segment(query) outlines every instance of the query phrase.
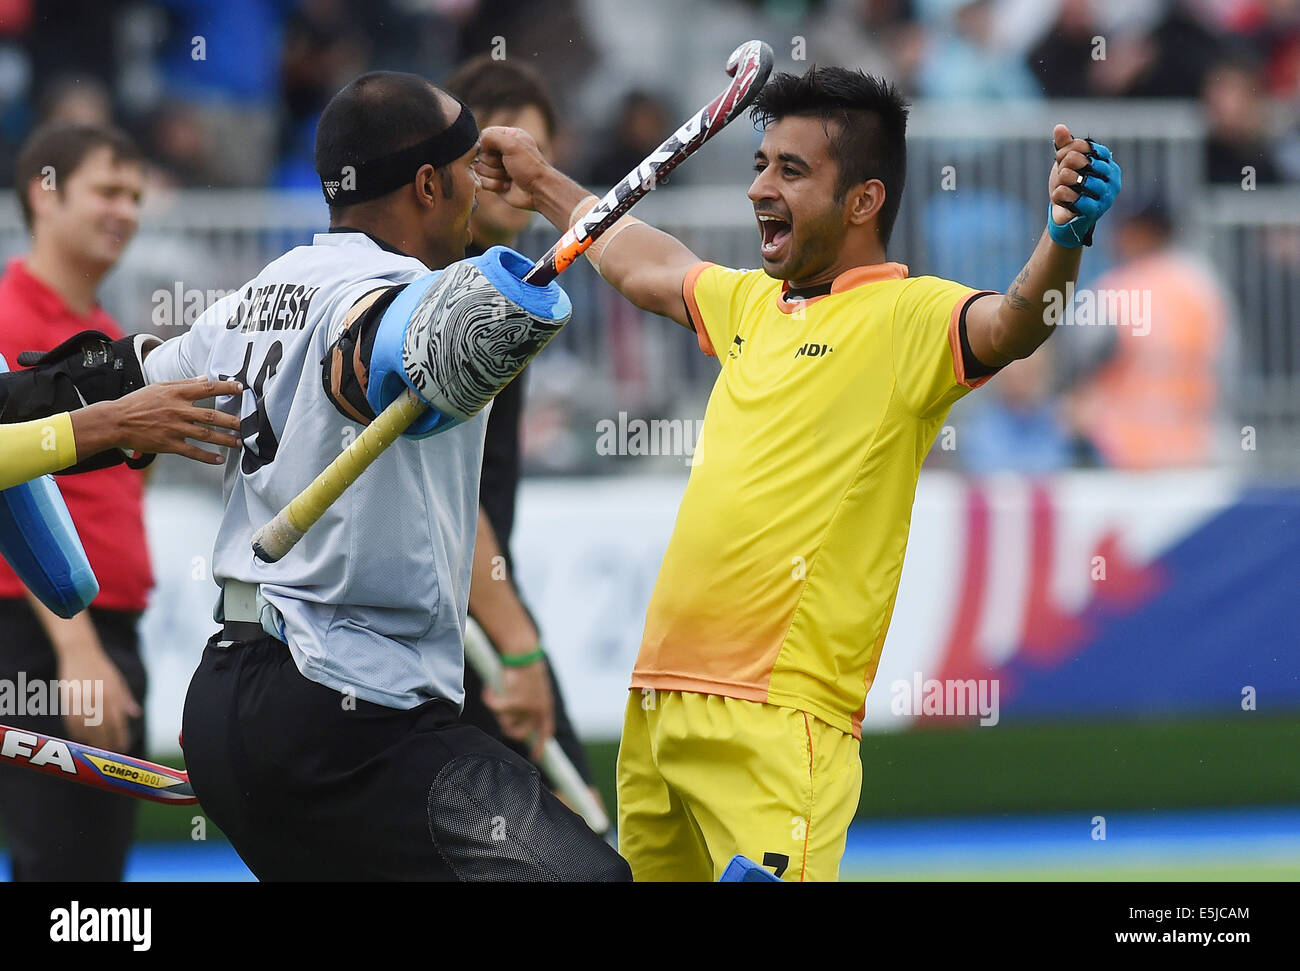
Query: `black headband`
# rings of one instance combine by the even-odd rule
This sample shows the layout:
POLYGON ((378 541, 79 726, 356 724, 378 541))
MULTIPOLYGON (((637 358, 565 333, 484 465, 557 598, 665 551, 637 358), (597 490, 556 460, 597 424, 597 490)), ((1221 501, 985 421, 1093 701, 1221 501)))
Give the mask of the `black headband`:
POLYGON ((378 158, 345 167, 336 179, 321 177, 322 190, 330 206, 345 206, 363 202, 383 196, 412 181, 419 168, 425 164, 442 167, 462 156, 474 146, 479 136, 478 126, 469 108, 461 101, 461 110, 455 121, 443 131, 411 146, 378 158))

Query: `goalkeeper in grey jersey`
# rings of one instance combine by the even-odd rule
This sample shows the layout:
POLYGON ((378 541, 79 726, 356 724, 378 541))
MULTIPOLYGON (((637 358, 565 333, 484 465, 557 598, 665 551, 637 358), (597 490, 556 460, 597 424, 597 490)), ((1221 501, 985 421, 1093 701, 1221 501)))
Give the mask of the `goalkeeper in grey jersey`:
MULTIPOLYGON (((268 265, 256 278, 208 310, 188 333, 150 350, 143 365, 151 382, 198 375, 239 380, 247 390, 217 403, 240 416, 243 452, 226 463, 225 509, 213 560, 222 630, 210 639, 185 701, 183 747, 196 795, 256 875, 264 879, 618 880, 630 877, 625 863, 550 793, 528 762, 457 717, 463 700, 463 646, 487 402, 568 319, 568 300, 556 284, 540 289, 519 281, 529 262, 503 247, 463 262, 476 191, 477 126, 468 108, 420 77, 379 71, 355 80, 336 95, 320 118, 315 159, 330 210, 330 230, 268 265), (359 429, 408 386, 442 410, 429 410, 346 491, 290 554, 274 564, 254 559, 249 538, 324 468, 359 429)), ((518 679, 546 679, 544 665, 516 669, 518 679)))

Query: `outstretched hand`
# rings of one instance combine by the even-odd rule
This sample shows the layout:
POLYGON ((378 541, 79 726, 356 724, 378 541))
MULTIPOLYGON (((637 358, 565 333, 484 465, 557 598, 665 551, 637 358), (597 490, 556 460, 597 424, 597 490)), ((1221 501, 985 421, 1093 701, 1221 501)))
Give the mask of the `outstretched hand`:
POLYGON ((189 439, 230 448, 240 448, 241 438, 229 433, 239 431, 240 417, 197 405, 197 401, 209 397, 242 394, 242 386, 236 381, 217 381, 207 378, 194 378, 187 380, 149 385, 114 401, 103 401, 71 412, 78 457, 85 457, 113 447, 144 453, 173 453, 210 464, 221 464, 225 458, 224 454, 197 447, 189 439))

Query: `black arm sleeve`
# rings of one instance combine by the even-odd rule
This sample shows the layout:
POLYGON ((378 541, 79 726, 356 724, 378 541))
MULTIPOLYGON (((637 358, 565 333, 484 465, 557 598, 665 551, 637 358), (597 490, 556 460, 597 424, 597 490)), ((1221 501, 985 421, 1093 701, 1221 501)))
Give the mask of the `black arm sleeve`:
POLYGON ((985 296, 996 295, 995 291, 988 291, 974 295, 968 299, 962 309, 958 326, 961 349, 965 374, 968 380, 982 378, 996 373, 1002 368, 988 366, 975 357, 969 341, 967 329, 967 313, 970 306, 974 301, 985 296))
POLYGON ((340 413, 351 420, 367 424, 376 417, 366 398, 370 358, 379 322, 387 309, 403 289, 404 285, 386 287, 373 304, 347 325, 322 360, 322 381, 326 395, 340 413))

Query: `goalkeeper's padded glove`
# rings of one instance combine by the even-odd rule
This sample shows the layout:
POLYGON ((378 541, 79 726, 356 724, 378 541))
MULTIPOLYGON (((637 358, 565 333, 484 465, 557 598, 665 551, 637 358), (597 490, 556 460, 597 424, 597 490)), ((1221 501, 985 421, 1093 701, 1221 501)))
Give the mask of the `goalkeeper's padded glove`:
MULTIPOLYGON (((47 352, 23 351, 16 360, 29 369, 8 373, 0 390, 0 421, 7 422, 34 420, 108 400, 116 400, 147 385, 143 370, 144 349, 161 341, 152 335, 138 334, 116 340, 98 331, 89 330, 78 333, 47 352)), ((56 474, 74 474, 108 467, 125 462, 133 468, 142 468, 154 459, 152 455, 135 456, 127 450, 114 448, 89 457, 56 474)))

